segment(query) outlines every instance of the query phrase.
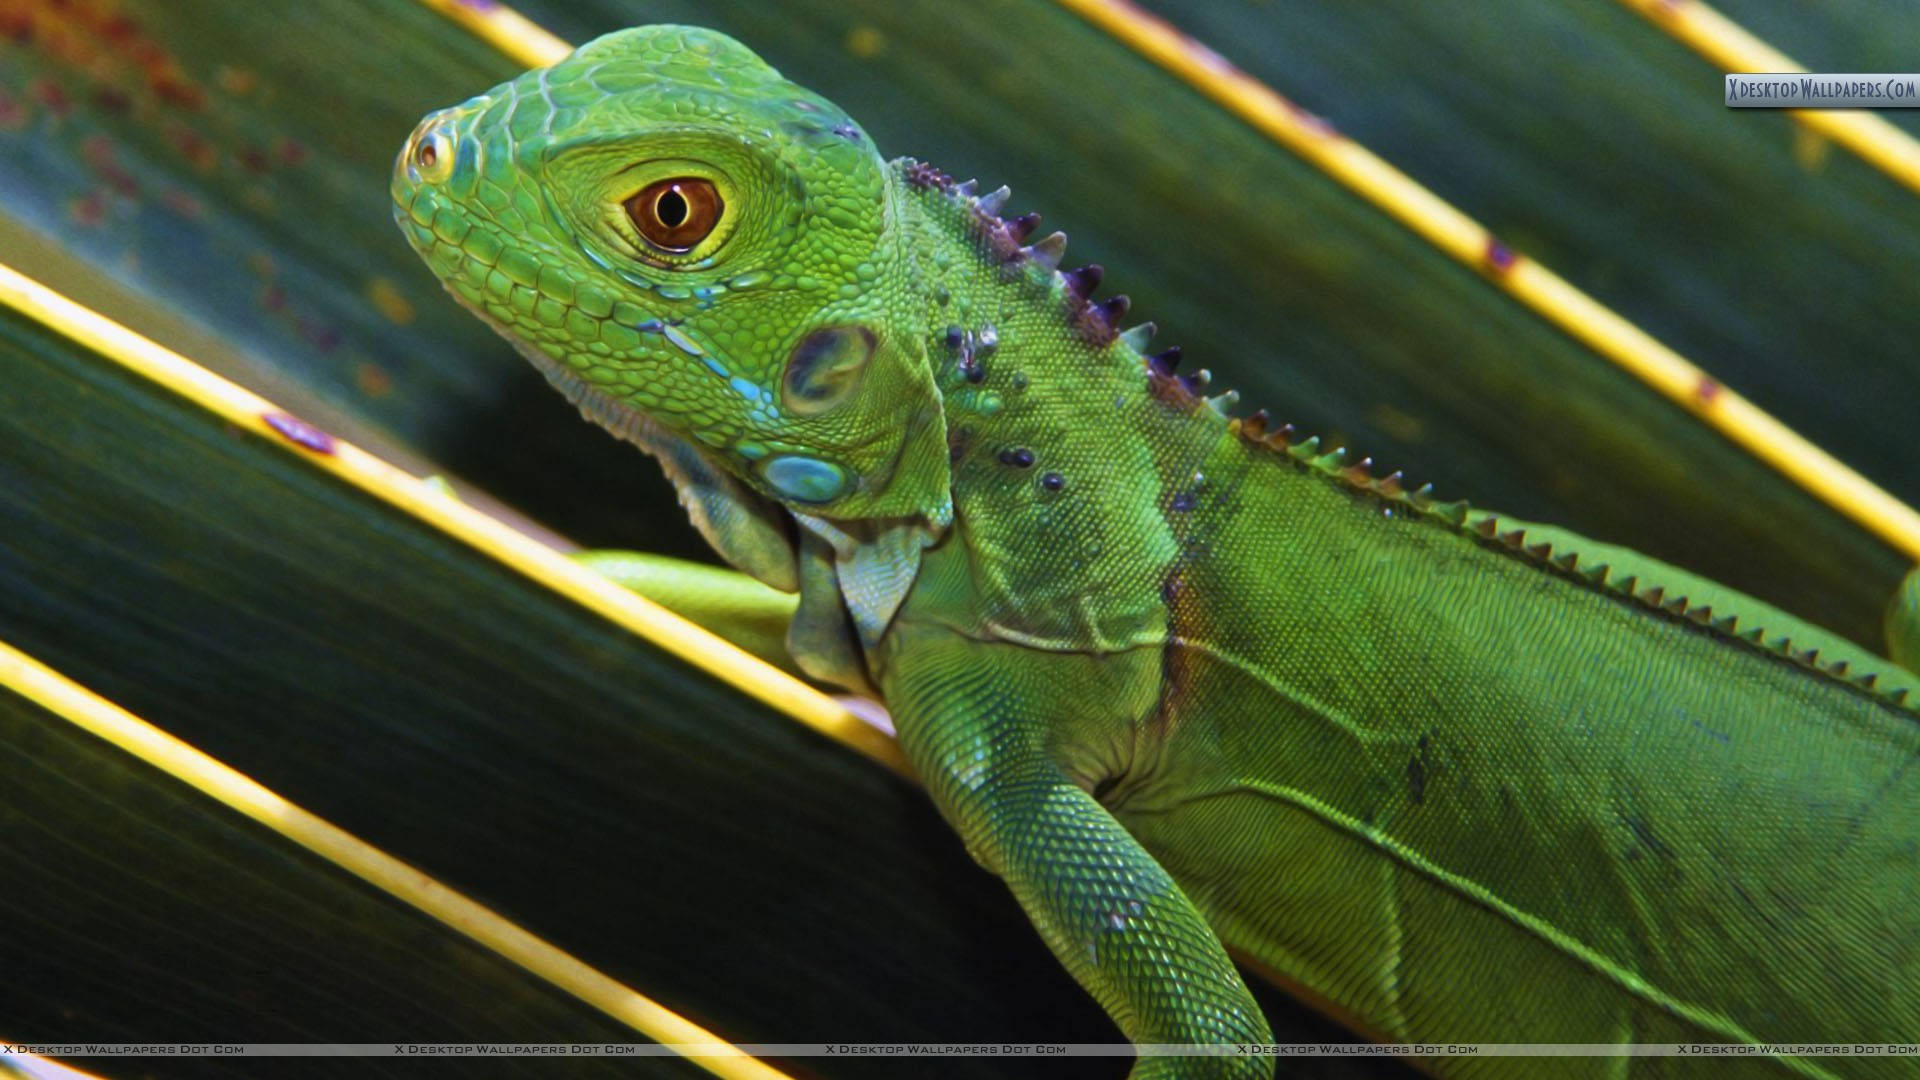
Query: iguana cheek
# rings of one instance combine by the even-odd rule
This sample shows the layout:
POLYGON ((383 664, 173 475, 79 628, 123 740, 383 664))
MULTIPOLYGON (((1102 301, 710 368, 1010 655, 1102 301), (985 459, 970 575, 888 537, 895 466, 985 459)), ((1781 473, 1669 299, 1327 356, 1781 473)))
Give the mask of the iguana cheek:
POLYGON ((812 503, 827 502, 840 495, 847 485, 847 474, 840 466, 815 458, 797 455, 784 455, 768 460, 762 470, 762 476, 768 484, 781 495, 799 502, 812 503))
POLYGON ((847 399, 856 387, 877 347, 877 340, 873 332, 862 326, 836 326, 815 330, 802 339, 789 354, 782 379, 781 400, 787 410, 799 416, 814 416, 826 412, 847 399))

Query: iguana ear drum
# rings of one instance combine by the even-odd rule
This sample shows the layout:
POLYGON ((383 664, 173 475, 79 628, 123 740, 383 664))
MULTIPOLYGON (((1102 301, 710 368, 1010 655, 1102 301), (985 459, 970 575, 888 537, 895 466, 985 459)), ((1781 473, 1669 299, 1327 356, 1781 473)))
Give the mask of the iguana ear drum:
POLYGON ((813 416, 827 411, 844 401, 855 388, 877 346, 875 335, 862 325, 817 329, 800 340, 789 355, 782 382, 782 405, 797 416, 813 416))

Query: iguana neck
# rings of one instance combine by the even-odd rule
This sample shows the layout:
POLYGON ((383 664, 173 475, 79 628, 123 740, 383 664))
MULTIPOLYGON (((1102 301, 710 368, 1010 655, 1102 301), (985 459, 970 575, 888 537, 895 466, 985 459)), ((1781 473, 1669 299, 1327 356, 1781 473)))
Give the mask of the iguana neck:
POLYGON ((891 162, 907 262, 921 297, 927 353, 942 400, 950 454, 955 512, 966 569, 944 586, 950 606, 965 606, 991 634, 1043 647, 1116 649, 1157 640, 1164 620, 1157 575, 1176 558, 1177 542, 1167 517, 1207 453, 1227 436, 1227 419, 1192 392, 1202 383, 1173 376, 1170 357, 1153 360, 1141 354, 1152 327, 1123 328, 1126 298, 1093 299, 1099 268, 1058 271, 1065 237, 1040 235, 1036 220, 1001 219, 1004 192, 980 194, 921 163, 905 159, 891 162))

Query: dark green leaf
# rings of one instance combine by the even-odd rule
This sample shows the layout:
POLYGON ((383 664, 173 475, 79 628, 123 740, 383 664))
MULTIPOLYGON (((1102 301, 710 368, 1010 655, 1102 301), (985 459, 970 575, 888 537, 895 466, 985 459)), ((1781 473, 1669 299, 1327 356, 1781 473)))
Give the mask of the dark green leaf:
MULTIPOLYGON (((419 526, 18 322, 5 323, 0 371, 0 634, 338 822, 490 901, 596 963, 736 1038, 1109 1039, 1112 1030, 1049 960, 997 885, 966 863, 918 793, 419 526)), ((1017 208, 1043 210, 1171 340, 1258 404, 1456 495, 1635 546, 1746 588, 1869 644, 1902 559, 1165 74, 1045 0, 731 0, 725 3, 595 1, 527 9, 573 41, 637 21, 684 20, 723 28, 857 114, 884 148, 1015 187, 1017 208)), ((651 465, 585 426, 485 329, 442 297, 388 221, 386 168, 415 118, 506 78, 513 65, 412 3, 334 0, 295 7, 216 0, 128 0, 110 17, 86 2, 0 11, 0 169, 6 262, 67 278, 97 303, 332 426, 473 480, 561 531, 593 543, 695 551, 651 465)), ((1914 391, 1916 201, 1839 151, 1809 172, 1782 119, 1721 110, 1715 70, 1612 4, 1168 3, 1159 9, 1230 55, 1909 499, 1920 497, 1920 470, 1905 446, 1914 391)), ((1743 0, 1727 7, 1807 65, 1899 68, 1911 30, 1862 0, 1817 7, 1743 0)), ((343 891, 390 929, 412 918, 251 833, 304 904, 343 891)), ((106 851, 98 823, 141 806, 95 764, 72 765, 107 801, 45 842, 106 851)), ((177 811, 184 860, 213 857, 218 813, 177 811)), ((211 1003, 226 976, 187 965, 166 992, 211 1003)), ((33 911, 91 912, 87 890, 51 879, 33 911)), ((36 1009, 91 986, 64 967, 36 1009)), ((362 974, 377 983, 390 938, 373 934, 362 974)), ((137 1024, 120 999, 89 998, 94 1015, 137 1024)), ((132 942, 111 955, 151 963, 132 942)))
MULTIPOLYGON (((0 857, 9 869, 0 907, 8 956, 10 1038, 42 1042, 630 1042, 633 1032, 255 824, 31 703, 0 689, 0 740, 9 785, 0 806, 0 857)), ((197 1059, 176 1075, 256 1076, 260 1063, 197 1059)), ((630 1076, 626 1062, 581 1057, 561 1063, 567 1076, 630 1076)), ((339 1061, 276 1062, 275 1075, 337 1076, 339 1061)), ((650 1076, 705 1075, 680 1059, 647 1059, 650 1076)), ((363 1075, 403 1075, 415 1067, 386 1059, 362 1060, 354 1068, 363 1075)), ((521 1060, 497 1069, 497 1075, 551 1075, 552 1062, 521 1060)), ((143 1060, 121 1074, 150 1074, 143 1060)))

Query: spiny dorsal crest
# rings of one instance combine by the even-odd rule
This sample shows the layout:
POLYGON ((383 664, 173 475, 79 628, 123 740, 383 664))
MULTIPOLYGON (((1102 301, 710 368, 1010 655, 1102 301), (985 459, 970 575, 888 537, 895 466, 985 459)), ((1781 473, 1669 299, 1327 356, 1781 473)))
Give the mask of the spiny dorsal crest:
POLYGON ((903 173, 908 184, 958 200, 972 212, 977 235, 989 256, 1011 270, 1033 265, 1058 280, 1069 300, 1068 318, 1075 332, 1097 348, 1119 340, 1140 357, 1152 396, 1170 406, 1188 412, 1205 405, 1229 420, 1229 430, 1246 442, 1276 452, 1283 459, 1320 474, 1351 489, 1439 521, 1489 546, 1643 607, 1780 658, 1900 706, 1909 708, 1907 688, 1880 690, 1878 673, 1853 674, 1846 661, 1824 662, 1816 649, 1800 649, 1786 636, 1770 635, 1764 627, 1740 625, 1737 616, 1716 617, 1710 606, 1690 604, 1685 596, 1667 596, 1663 585, 1642 586, 1635 577, 1616 578, 1607 564, 1587 565, 1576 551, 1556 552, 1551 543, 1528 543, 1523 528, 1502 529, 1496 514, 1474 512, 1465 500, 1442 502, 1433 497, 1431 483, 1409 492, 1400 471, 1376 478, 1370 456, 1353 461, 1344 447, 1321 454, 1319 437, 1298 438, 1293 424, 1273 425, 1265 408, 1243 418, 1227 416, 1240 399, 1236 390, 1206 397, 1212 374, 1205 369, 1180 373, 1181 349, 1176 345, 1150 355, 1145 351, 1156 329, 1150 321, 1122 330, 1119 325, 1131 308, 1125 294, 1097 301, 1093 297, 1106 275, 1099 264, 1059 271, 1068 238, 1058 231, 1032 241, 1043 219, 1035 212, 1008 219, 1000 216, 1012 194, 1005 185, 981 195, 976 180, 959 182, 925 162, 909 161, 903 173))
POLYGON ((1103 269, 1096 264, 1062 272, 1060 266, 1068 245, 1065 233, 1055 231, 1033 240, 1042 220, 1038 212, 1007 219, 1000 215, 1012 193, 1005 185, 982 195, 975 180, 958 182, 931 164, 909 159, 901 172, 907 183, 919 189, 936 191, 964 205, 972 214, 975 232, 988 256, 1010 272, 1033 266, 1061 283, 1068 298, 1068 321, 1078 335, 1094 347, 1103 347, 1119 338, 1139 353, 1155 331, 1149 322, 1125 330, 1120 326, 1130 310, 1130 298, 1119 294, 1097 301, 1092 297, 1103 277, 1103 269))
POLYGON ((1636 575, 1617 575, 1608 564, 1584 561, 1577 551, 1556 551, 1550 543, 1529 544, 1523 528, 1504 529, 1496 514, 1485 512, 1461 524, 1464 532, 1482 542, 1640 606, 1692 624, 1718 636, 1784 660, 1867 693, 1890 704, 1911 710, 1920 704, 1912 701, 1907 687, 1881 688, 1879 672, 1855 672, 1847 659, 1823 660, 1818 648, 1800 648, 1789 636, 1770 633, 1764 625, 1747 625, 1736 615, 1717 616, 1710 605, 1691 603, 1685 595, 1669 595, 1665 585, 1642 583, 1636 575))

